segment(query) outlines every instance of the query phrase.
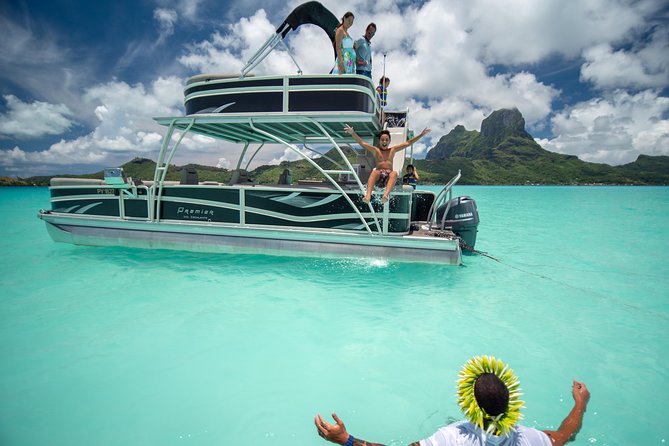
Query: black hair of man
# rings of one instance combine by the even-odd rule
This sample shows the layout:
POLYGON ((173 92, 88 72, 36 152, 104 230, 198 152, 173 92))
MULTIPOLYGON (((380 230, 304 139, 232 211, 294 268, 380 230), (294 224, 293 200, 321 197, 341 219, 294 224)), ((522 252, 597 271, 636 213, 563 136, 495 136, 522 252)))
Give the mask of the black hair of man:
POLYGON ((370 28, 371 26, 375 31, 377 28, 376 23, 372 22, 371 23, 370 22, 366 28, 366 30, 370 28))
POLYGON ((378 139, 379 138, 383 135, 384 135, 384 134, 389 136, 390 138, 390 132, 387 130, 381 130, 377 135, 378 139))
POLYGON ((507 411, 509 400, 509 390, 499 377, 492 373, 484 373, 477 378, 474 385, 474 395, 479 407, 483 409, 485 413, 491 416, 496 416, 507 411))

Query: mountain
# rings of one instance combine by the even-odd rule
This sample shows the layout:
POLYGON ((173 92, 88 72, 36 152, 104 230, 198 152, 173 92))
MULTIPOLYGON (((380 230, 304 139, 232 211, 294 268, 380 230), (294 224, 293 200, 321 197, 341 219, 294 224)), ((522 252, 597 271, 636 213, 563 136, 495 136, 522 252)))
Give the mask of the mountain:
POLYGON ((441 184, 457 173, 459 168, 463 174, 460 184, 590 184, 594 183, 613 184, 669 184, 669 157, 640 155, 636 161, 622 166, 613 166, 582 161, 575 156, 559 154, 543 149, 526 130, 523 115, 516 109, 504 109, 495 111, 482 122, 481 131, 469 131, 459 124, 444 137, 428 152, 425 161, 415 161, 423 180, 441 184))

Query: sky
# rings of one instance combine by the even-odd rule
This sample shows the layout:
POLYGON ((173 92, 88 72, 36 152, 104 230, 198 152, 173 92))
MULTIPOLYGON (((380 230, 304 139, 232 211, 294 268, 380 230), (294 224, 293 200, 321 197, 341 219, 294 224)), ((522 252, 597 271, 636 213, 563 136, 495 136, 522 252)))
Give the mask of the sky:
MULTIPOLYGON (((408 109, 412 128, 432 127, 432 133, 415 145, 414 154, 419 159, 458 123, 470 130, 479 130, 482 120, 496 109, 517 107, 524 116, 527 129, 545 150, 577 156, 585 161, 618 165, 634 161, 640 155, 669 155, 669 4, 664 0, 376 0, 322 0, 323 4, 338 17, 351 10, 356 16, 350 34, 358 39, 372 20, 378 27, 372 42, 375 81, 385 72, 391 80, 388 109, 408 109)), ((89 2, 70 0, 11 0, 0 3, 0 175, 21 177, 92 172, 122 164, 137 156, 156 160, 165 128, 153 122, 153 116, 183 116, 183 87, 187 78, 200 73, 236 74, 301 1, 269 0, 125 0, 89 2)), ((322 29, 305 24, 287 36, 285 43, 305 74, 325 74, 333 67, 331 44, 322 29)), ((236 160, 227 143, 195 135, 186 137, 174 160, 176 164, 196 163, 229 168, 236 160)), ((286 50, 279 47, 252 72, 256 75, 296 74, 297 69, 286 50)), ((252 166, 296 159, 293 153, 278 145, 259 152, 252 166)))

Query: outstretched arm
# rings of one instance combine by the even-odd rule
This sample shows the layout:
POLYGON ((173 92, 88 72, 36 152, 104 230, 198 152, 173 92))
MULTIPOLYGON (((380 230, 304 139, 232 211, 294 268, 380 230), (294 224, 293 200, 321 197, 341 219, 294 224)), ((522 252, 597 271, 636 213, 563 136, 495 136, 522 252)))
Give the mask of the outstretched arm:
POLYGON ((360 145, 365 149, 376 153, 378 150, 377 148, 367 143, 360 138, 355 132, 353 128, 348 125, 344 126, 344 131, 352 136, 358 143, 360 145))
POLYGON ((405 142, 395 145, 390 149, 394 152, 393 153, 398 151, 403 150, 410 146, 419 140, 424 136, 428 134, 431 130, 432 129, 426 128, 421 132, 421 133, 408 140, 405 142))
MULTIPOLYGON (((331 414, 336 424, 331 424, 325 421, 319 413, 315 418, 315 423, 319 435, 323 438, 331 442, 347 446, 383 446, 382 444, 376 443, 371 443, 354 437, 349 435, 342 420, 334 413, 331 414)), ((409 444, 409 446, 419 446, 418 442, 409 444)))
POLYGON ((575 401, 574 406, 567 416, 563 421, 557 431, 544 431, 552 441, 554 446, 561 446, 572 440, 574 436, 580 429, 582 425, 583 416, 585 411, 590 394, 585 384, 574 380, 572 388, 572 395, 575 401))

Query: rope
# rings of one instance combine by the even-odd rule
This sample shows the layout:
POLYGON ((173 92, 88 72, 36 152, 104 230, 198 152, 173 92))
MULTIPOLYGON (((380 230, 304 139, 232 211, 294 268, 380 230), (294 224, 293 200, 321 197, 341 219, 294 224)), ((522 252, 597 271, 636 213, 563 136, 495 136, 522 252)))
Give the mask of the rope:
POLYGON ((460 248, 468 251, 474 253, 487 257, 498 262, 498 263, 502 263, 498 259, 484 252, 480 251, 477 250, 467 245, 467 244, 462 238, 458 236, 457 239, 458 239, 460 244, 460 248))

